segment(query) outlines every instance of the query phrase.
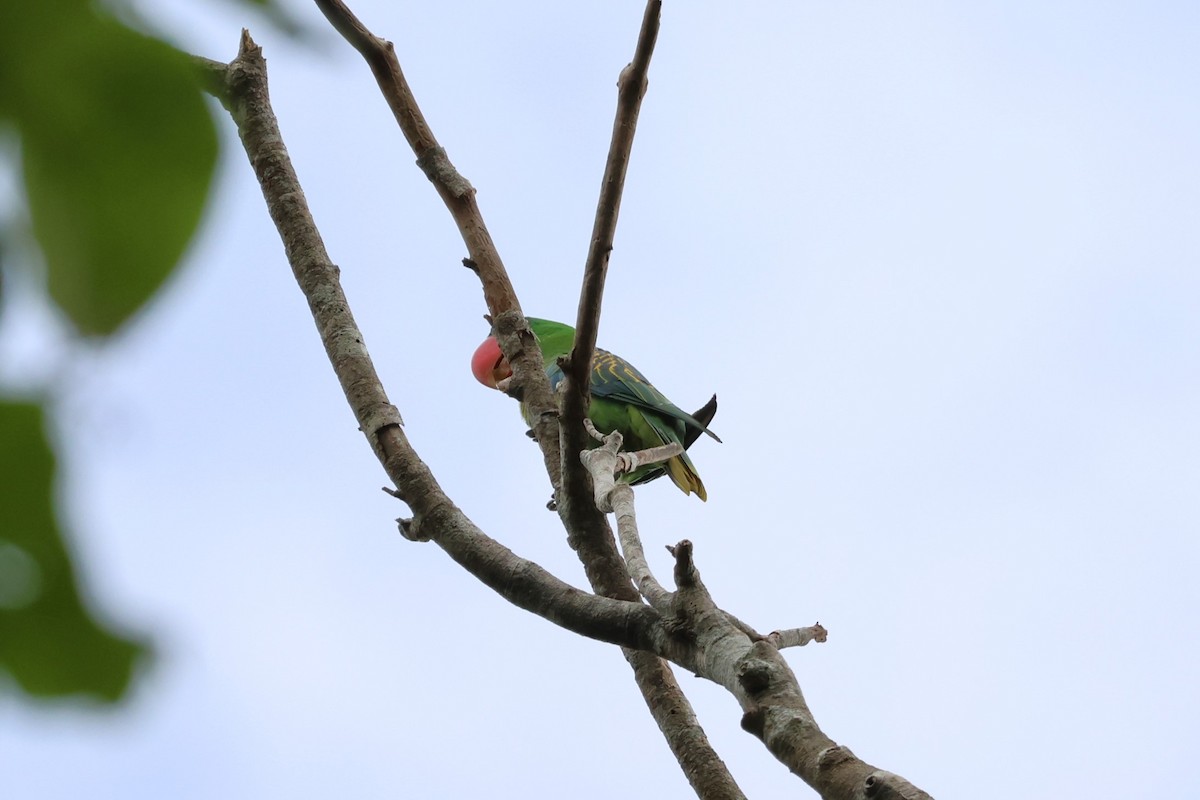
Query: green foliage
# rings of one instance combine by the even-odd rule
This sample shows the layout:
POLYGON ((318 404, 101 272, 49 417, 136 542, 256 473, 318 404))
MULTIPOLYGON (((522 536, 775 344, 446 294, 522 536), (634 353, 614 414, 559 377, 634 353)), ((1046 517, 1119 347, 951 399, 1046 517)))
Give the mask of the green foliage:
MULTIPOLYGON (((30 221, 45 262, 45 283, 51 298, 80 333, 94 338, 115 332, 147 302, 171 274, 197 229, 216 166, 217 146, 214 123, 184 55, 163 42, 130 29, 87 0, 0 0, 0 131, 17 133, 30 221)), ((78 590, 77 575, 54 514, 54 454, 45 434, 45 413, 39 405, 0 402, 0 666, 24 692, 37 696, 87 695, 111 702, 123 695, 145 646, 97 621, 78 590)))
POLYGON ((6 99, 2 110, 19 131, 25 183, 34 230, 46 260, 48 288, 53 299, 82 333, 94 335, 111 333, 150 298, 174 268, 197 227, 214 170, 217 145, 213 120, 195 85, 186 58, 166 44, 133 31, 83 5, 63 2, 7 4, 1 20, 0 92, 6 99))
POLYGON ((29 694, 46 696, 85 693, 110 701, 119 698, 126 689, 142 646, 106 631, 85 609, 77 589, 74 569, 60 534, 49 491, 54 477, 55 457, 44 434, 42 409, 35 404, 0 404, 0 538, 0 664, 29 694))

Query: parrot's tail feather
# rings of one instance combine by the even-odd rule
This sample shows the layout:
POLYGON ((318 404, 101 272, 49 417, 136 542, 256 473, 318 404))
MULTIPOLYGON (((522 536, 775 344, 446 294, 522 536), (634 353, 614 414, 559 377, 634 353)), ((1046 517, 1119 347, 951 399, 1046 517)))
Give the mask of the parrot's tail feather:
POLYGON ((692 465, 685 458, 676 456, 670 459, 665 464, 669 476, 675 485, 687 494, 695 493, 701 500, 706 502, 707 494, 702 481, 692 465))

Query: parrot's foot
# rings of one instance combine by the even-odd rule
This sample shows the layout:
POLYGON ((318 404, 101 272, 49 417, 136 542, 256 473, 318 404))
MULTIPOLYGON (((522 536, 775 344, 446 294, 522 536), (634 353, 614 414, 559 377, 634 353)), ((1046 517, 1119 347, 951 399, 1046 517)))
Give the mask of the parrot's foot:
MULTIPOLYGON (((590 418, 585 417, 583 421, 586 432, 596 440, 603 443, 608 443, 606 436, 597 429, 590 418)), ((614 431, 610 436, 617 436, 616 443, 613 452, 619 449, 622 441, 618 432, 614 431)))

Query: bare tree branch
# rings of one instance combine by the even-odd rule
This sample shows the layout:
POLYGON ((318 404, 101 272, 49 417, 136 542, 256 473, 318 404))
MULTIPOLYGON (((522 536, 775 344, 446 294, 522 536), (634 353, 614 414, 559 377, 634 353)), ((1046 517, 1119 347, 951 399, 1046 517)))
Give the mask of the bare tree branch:
POLYGON ((316 4, 332 25, 365 58, 404 136, 417 158, 417 164, 433 184, 453 218, 467 247, 472 268, 480 278, 487 307, 498 330, 497 339, 514 372, 512 393, 529 406, 536 424, 534 430, 553 486, 561 486, 561 461, 557 405, 544 372, 541 352, 526 324, 517 296, 477 204, 473 187, 456 169, 432 132, 401 69, 392 43, 371 33, 341 0, 316 0, 316 4))
MULTIPOLYGON (((589 500, 588 478, 574 455, 586 446, 582 426, 589 398, 591 365, 597 334, 602 294, 640 102, 644 94, 649 63, 657 35, 661 5, 660 0, 648 0, 633 60, 618 79, 618 106, 585 269, 576 326, 576 338, 572 356, 574 367, 568 366, 564 413, 567 424, 560 426, 563 465, 558 510, 569 532, 569 543, 577 552, 596 591, 631 600, 638 594, 630 587, 627 567, 617 554, 611 531, 602 515, 597 519, 597 506, 589 500)), ((635 666, 639 687, 691 785, 700 797, 742 798, 743 794, 702 731, 689 704, 665 662, 626 650, 625 657, 635 666)))
POLYGON ((659 29, 661 0, 648 0, 633 59, 622 71, 618 80, 618 100, 612 135, 585 267, 576 321, 574 346, 563 367, 566 378, 564 391, 562 435, 565 461, 563 467, 564 487, 573 498, 585 494, 585 471, 569 456, 585 448, 586 442, 582 426, 589 402, 592 360, 596 344, 605 281, 616 229, 625 180, 642 100, 648 85, 648 71, 659 29))
POLYGON ((330 361, 358 423, 396 487, 394 494, 412 508, 414 519, 402 521, 402 530, 409 539, 434 541, 463 567, 510 602, 577 633, 614 644, 653 651, 659 614, 643 604, 588 594, 566 584, 536 564, 519 557, 481 532, 450 500, 407 440, 398 410, 389 403, 340 284, 338 268, 330 260, 285 147, 269 100, 265 64, 260 49, 244 30, 238 58, 224 67, 208 60, 198 65, 222 85, 214 88, 225 97, 296 278, 305 295, 330 361))
MULTIPOLYGON (((738 798, 742 795, 708 744, 670 673, 653 652, 724 686, 743 706, 742 726, 762 740, 770 752, 826 798, 929 797, 902 778, 868 765, 821 733, 779 648, 803 634, 779 632, 776 642, 757 636, 717 606, 702 581, 687 540, 675 546, 677 590, 671 594, 668 615, 640 602, 622 567, 614 593, 633 597, 612 599, 578 591, 484 535, 449 499, 408 442, 399 413, 386 397, 340 286, 337 268, 329 259, 287 155, 268 99, 265 66, 258 47, 244 31, 239 56, 225 70, 223 86, 216 88, 232 114, 298 282, 308 301, 320 336, 359 425, 396 486, 395 494, 412 508, 414 518, 402 524, 406 537, 433 540, 462 566, 509 601, 583 635, 641 650, 626 652, 647 702, 700 797, 738 798)), ((212 62, 199 66, 210 81, 219 75, 212 62)), ((510 318, 519 319, 519 309, 510 309, 510 318)))
MULTIPOLYGON (((467 182, 455 178, 457 174, 426 123, 396 59, 392 44, 372 35, 340 0, 315 0, 330 22, 365 57, 410 146, 458 225, 468 248, 470 264, 480 277, 499 343, 513 368, 517 394, 532 411, 535 432, 551 482, 561 497, 558 510, 568 530, 568 541, 579 554, 590 583, 599 594, 632 602, 641 601, 630 581, 604 516, 590 503, 571 503, 561 489, 561 453, 557 407, 542 365, 542 355, 525 321, 514 291, 467 182)), ((734 781, 711 746, 665 661, 643 651, 625 648, 626 658, 634 668, 636 682, 684 773, 700 797, 724 800, 745 800, 734 781)), ((371 442, 392 476, 393 466, 403 475, 412 467, 411 460, 398 455, 408 450, 397 412, 395 430, 381 443, 371 442)), ((412 503, 412 495, 397 481, 399 493, 420 520, 420 509, 412 503)), ((262 74, 262 94, 266 98, 265 68, 262 74)), ((211 73, 211 65, 203 65, 201 71, 211 73)), ((429 473, 422 463, 415 471, 429 473)))
MULTIPOLYGON (((621 442, 620 434, 605 435, 602 447, 579 454, 596 488, 596 503, 602 509, 617 509, 628 518, 620 525, 622 546, 638 585, 653 607, 667 615, 663 622, 671 633, 670 646, 662 654, 723 686, 737 698, 743 709, 742 727, 760 738, 778 759, 820 792, 823 798, 929 797, 899 776, 871 767, 825 735, 811 715, 796 678, 779 652, 780 648, 826 641, 826 631, 821 625, 781 631, 763 637, 734 616, 719 608, 702 582, 694 560, 693 544, 685 539, 668 549, 675 558, 674 579, 678 590, 668 593, 649 572, 633 517, 634 491, 629 485, 614 484, 613 478, 627 465, 616 454, 621 442)), ((595 429, 585 419, 585 428, 595 436, 595 429)))
POLYGON ((571 496, 582 497, 563 490, 559 416, 557 399, 551 394, 540 349, 525 322, 514 291, 471 191, 457 194, 460 181, 439 182, 453 170, 423 116, 404 77, 391 43, 371 33, 340 0, 316 0, 318 6, 337 30, 364 56, 415 155, 422 166, 431 163, 432 152, 440 168, 427 172, 463 234, 474 270, 480 276, 498 344, 515 371, 509 394, 526 404, 533 421, 534 435, 542 451, 544 463, 556 492, 558 511, 568 531, 568 542, 579 554, 590 584, 600 594, 632 600, 638 599, 616 550, 607 522, 590 501, 572 502, 571 496))
MULTIPOLYGON (((569 543, 578 553, 593 587, 599 592, 625 598, 630 597, 627 568, 617 555, 606 520, 595 518, 597 506, 585 499, 589 497, 588 482, 574 455, 584 448, 582 426, 589 398, 591 362, 597 336, 602 294, 640 102, 645 90, 647 69, 657 34, 661 1, 649 0, 633 61, 619 76, 618 107, 588 255, 576 324, 576 340, 572 356, 576 368, 568 370, 567 391, 564 406, 568 425, 560 426, 563 466, 558 508, 569 532, 569 543)), ((640 690, 683 771, 699 797, 738 800, 745 797, 721 759, 711 747, 691 707, 667 664, 654 656, 625 649, 625 657, 633 665, 640 690)), ((618 528, 632 519, 618 513, 618 528)))
MULTIPOLYGON (((581 500, 587 496, 586 486, 564 486, 562 468, 566 458, 577 483, 583 474, 570 459, 581 447, 562 448, 557 405, 544 375, 540 350, 528 329, 515 294, 474 199, 474 191, 463 191, 464 182, 453 179, 457 174, 429 128, 404 77, 391 43, 373 35, 340 0, 316 0, 318 6, 334 26, 366 59, 407 140, 459 226, 468 247, 470 260, 481 279, 499 345, 514 369, 514 395, 530 408, 535 434, 556 494, 558 511, 567 528, 569 545, 578 552, 590 584, 600 594, 632 601, 639 599, 616 549, 609 525, 592 503, 581 500)), ((693 786, 699 789, 701 774, 694 770, 697 742, 707 741, 701 730, 683 730, 696 719, 678 686, 671 707, 688 711, 655 717, 693 786)), ((635 667, 637 682, 652 711, 663 704, 651 702, 651 695, 659 696, 674 682, 667 665, 659 663, 656 671, 639 655, 625 654, 635 667)), ((720 782, 711 780, 712 768, 704 770, 715 793, 701 796, 740 798, 731 776, 720 782)), ((721 761, 709 747, 705 754, 717 765, 721 761)), ((615 226, 616 207, 612 211, 615 226)))
POLYGON ((713 749, 690 704, 666 662, 652 653, 623 648, 622 652, 633 667, 648 708, 666 739, 681 768, 698 797, 704 800, 746 800, 724 762, 713 749))
POLYGON ((670 593, 657 581, 650 568, 644 552, 637 525, 635 507, 633 500, 633 489, 627 484, 621 484, 613 491, 611 499, 618 526, 618 535, 622 550, 634 580, 640 592, 653 607, 661 611, 669 607, 670 593))

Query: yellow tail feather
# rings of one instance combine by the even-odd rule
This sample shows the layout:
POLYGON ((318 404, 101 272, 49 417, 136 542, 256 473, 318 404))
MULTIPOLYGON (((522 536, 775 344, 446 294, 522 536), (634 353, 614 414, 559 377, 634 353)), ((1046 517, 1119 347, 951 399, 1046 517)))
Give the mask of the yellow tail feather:
POLYGON ((674 484, 687 494, 694 492, 703 501, 707 501, 707 495, 704 485, 700 478, 683 459, 677 456, 668 460, 665 465, 669 476, 674 484))

